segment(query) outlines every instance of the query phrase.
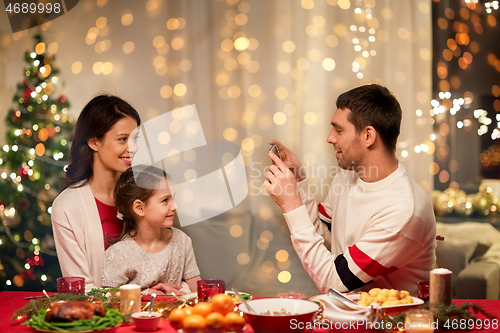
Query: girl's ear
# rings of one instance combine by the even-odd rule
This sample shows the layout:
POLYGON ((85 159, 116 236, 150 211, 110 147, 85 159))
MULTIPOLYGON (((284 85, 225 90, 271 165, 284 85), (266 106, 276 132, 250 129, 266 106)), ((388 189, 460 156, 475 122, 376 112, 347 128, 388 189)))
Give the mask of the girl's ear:
POLYGON ((134 212, 137 216, 144 217, 144 208, 145 204, 140 200, 137 199, 133 201, 132 207, 134 212))
POLYGON ((98 146, 97 144, 98 140, 95 136, 94 138, 88 139, 87 142, 88 146, 93 150, 97 152, 98 150, 98 146))

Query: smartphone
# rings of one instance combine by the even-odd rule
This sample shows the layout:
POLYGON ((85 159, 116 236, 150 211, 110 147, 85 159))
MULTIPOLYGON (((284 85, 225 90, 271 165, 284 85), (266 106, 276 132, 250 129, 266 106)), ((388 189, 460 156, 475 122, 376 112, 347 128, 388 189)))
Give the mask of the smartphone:
POLYGON ((274 153, 277 157, 281 159, 280 155, 279 150, 276 144, 273 144, 269 150, 270 152, 274 153))

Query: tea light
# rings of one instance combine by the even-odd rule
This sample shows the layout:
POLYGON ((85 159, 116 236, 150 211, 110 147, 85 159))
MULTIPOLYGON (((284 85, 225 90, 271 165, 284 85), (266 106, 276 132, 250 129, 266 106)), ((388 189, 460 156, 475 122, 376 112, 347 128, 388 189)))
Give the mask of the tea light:
POLYGON ((304 294, 299 292, 295 292, 291 291, 292 292, 283 292, 278 294, 278 295, 280 298, 297 299, 304 299, 304 294))
POLYGON ((432 333, 437 326, 437 323, 433 323, 434 318, 433 316, 433 312, 429 310, 418 309, 416 310, 411 310, 407 311, 405 319, 405 324, 404 328, 407 333, 432 333))
POLYGON ((429 301, 431 304, 442 303, 446 305, 451 304, 451 285, 452 273, 450 270, 443 268, 438 268, 430 271, 429 294, 429 301))
POLYGON ((141 311, 140 306, 141 308, 141 289, 140 285, 132 284, 128 284, 120 286, 120 312, 124 314, 132 314, 141 311))

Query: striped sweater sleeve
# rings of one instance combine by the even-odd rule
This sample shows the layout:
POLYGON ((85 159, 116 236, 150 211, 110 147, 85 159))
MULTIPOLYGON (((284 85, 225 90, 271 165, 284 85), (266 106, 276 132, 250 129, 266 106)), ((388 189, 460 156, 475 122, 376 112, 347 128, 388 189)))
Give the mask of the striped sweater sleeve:
MULTIPOLYGON (((355 290, 379 278, 389 274, 414 259, 421 250, 422 245, 398 233, 390 232, 377 226, 372 227, 353 245, 345 249, 343 253, 333 254, 324 246, 324 239, 315 231, 315 227, 308 218, 307 210, 303 206, 284 215, 290 230, 293 245, 305 269, 311 277, 321 292, 325 293, 331 287, 343 292, 355 290)), ((384 224, 384 218, 380 218, 377 224, 384 224)), ((401 218, 401 216, 393 216, 392 218, 401 218)))

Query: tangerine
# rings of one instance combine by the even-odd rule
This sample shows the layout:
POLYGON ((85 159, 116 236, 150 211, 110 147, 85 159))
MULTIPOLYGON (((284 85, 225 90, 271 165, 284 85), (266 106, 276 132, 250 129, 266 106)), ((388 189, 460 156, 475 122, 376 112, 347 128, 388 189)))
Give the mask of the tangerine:
POLYGON ((196 332, 196 331, 204 329, 206 326, 206 322, 205 318, 200 315, 196 314, 194 314, 187 316, 183 321, 183 327, 186 332, 196 332))
POLYGON ((203 316, 201 317, 205 317, 208 315, 212 312, 212 306, 210 303, 206 302, 198 302, 193 308, 193 314, 197 314, 203 316))
POLYGON ((224 320, 225 328, 230 331, 238 331, 243 330, 243 329, 245 325, 245 319, 239 314, 235 312, 230 312, 225 315, 224 320))
POLYGON ((192 306, 188 306, 181 309, 186 313, 186 317, 187 316, 194 314, 193 309, 193 307, 192 306))
POLYGON ((208 315, 207 315, 205 319, 206 321, 206 326, 213 329, 220 329, 224 328, 225 324, 223 315, 217 312, 213 312, 208 315))
POLYGON ((216 312, 223 314, 221 315, 225 315, 228 313, 233 311, 234 309, 234 304, 231 296, 224 294, 216 294, 218 295, 214 295, 211 301, 212 305, 212 310, 216 312))
POLYGON ((177 330, 178 329, 182 328, 183 325, 183 321, 188 315, 184 309, 179 309, 175 308, 177 309, 172 310, 168 318, 173 328, 177 330))

